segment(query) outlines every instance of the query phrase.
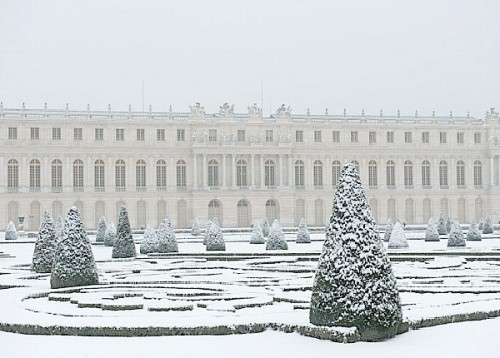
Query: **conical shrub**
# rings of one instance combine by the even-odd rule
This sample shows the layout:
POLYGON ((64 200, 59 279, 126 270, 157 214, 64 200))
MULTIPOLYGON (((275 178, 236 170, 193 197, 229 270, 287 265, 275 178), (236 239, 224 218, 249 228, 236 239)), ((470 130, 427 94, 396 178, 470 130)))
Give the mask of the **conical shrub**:
POLYGON ((119 219, 117 230, 117 236, 113 246, 112 258, 130 258, 136 256, 136 251, 134 242, 130 227, 130 223, 128 217, 128 212, 123 206, 120 210, 119 219))
POLYGON ((39 234, 35 246, 32 261, 32 270, 39 273, 51 273, 56 248, 58 241, 56 237, 55 227, 49 212, 45 211, 43 215, 39 230, 39 234))

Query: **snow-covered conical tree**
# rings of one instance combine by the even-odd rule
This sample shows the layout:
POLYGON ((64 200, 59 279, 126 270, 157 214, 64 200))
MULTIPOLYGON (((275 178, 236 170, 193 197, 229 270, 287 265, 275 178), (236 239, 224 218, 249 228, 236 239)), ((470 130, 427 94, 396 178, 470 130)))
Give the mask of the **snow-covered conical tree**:
POLYGON ((486 216, 484 220, 483 228, 482 229, 482 233, 485 234, 490 234, 494 232, 492 224, 491 217, 490 216, 486 216))
POLYGON ((480 230, 479 230, 474 218, 473 218, 470 223, 469 228, 467 235, 466 234, 467 241, 481 241, 482 239, 480 230))
POLYGON ((173 229, 171 223, 170 217, 167 216, 160 225, 157 232, 158 248, 158 252, 161 253, 178 252, 178 246, 175 234, 173 229))
POLYGON ((198 217, 195 217, 192 224, 191 233, 192 236, 197 236, 201 235, 201 231, 199 223, 198 217))
POLYGON ((313 285, 310 309, 310 322, 314 325, 356 327, 364 340, 382 340, 393 336, 403 330, 400 299, 393 270, 383 244, 378 235, 376 225, 358 174, 353 164, 349 163, 344 166, 334 197, 333 209, 313 285))
POLYGON ((447 234, 449 234, 451 230, 452 222, 451 218, 449 216, 446 221, 446 230, 447 234))
POLYGON ((64 222, 62 217, 60 216, 59 215, 55 223, 55 227, 56 237, 58 241, 62 240, 64 236, 64 222))
POLYGON ((206 245, 207 243, 210 232, 210 228, 213 223, 213 222, 210 218, 207 223, 207 225, 205 229, 203 241, 203 244, 206 245))
POLYGON ((64 234, 63 238, 58 244, 55 251, 53 264, 51 274, 51 288, 59 288, 77 286, 95 285, 98 284, 98 273, 89 239, 84 226, 81 220, 79 211, 75 206, 69 209, 68 215, 65 221, 64 234))
POLYGON ((107 224, 105 219, 106 218, 102 217, 99 219, 96 235, 96 242, 104 242, 105 234, 107 228, 107 224))
POLYGON ((39 230, 39 234, 35 246, 32 261, 32 269, 39 273, 50 273, 54 259, 54 254, 58 241, 56 237, 55 227, 53 223, 52 218, 49 212, 45 211, 43 215, 39 230))
POLYGON ((210 227, 210 231, 207 239, 206 250, 209 251, 225 251, 226 249, 222 231, 216 218, 215 217, 210 227))
POLYGON ((134 242, 130 227, 130 221, 129 223, 128 213, 125 207, 121 207, 119 215, 119 219, 118 223, 116 239, 113 246, 112 258, 128 258, 136 256, 136 251, 134 242))
POLYGON ((18 234, 15 226, 13 222, 11 221, 9 221, 5 233, 5 240, 15 240, 18 238, 18 234))
POLYGON ((267 217, 264 217, 262 225, 262 229, 264 237, 268 237, 270 230, 269 222, 268 221, 267 217))
POLYGON ((479 221, 478 228, 478 229, 482 231, 484 226, 484 217, 481 217, 479 221))
POLYGON ((304 218, 302 218, 300 222, 298 230, 296 239, 296 243, 311 243, 311 241, 309 231, 307 225, 304 218))
POLYGON ((399 221, 394 225, 388 245, 388 248, 393 249, 398 249, 407 248, 409 247, 404 230, 402 225, 399 221))
POLYGON ((392 218, 390 216, 387 221, 385 230, 384 235, 384 240, 385 242, 389 242, 392 231, 394 226, 394 222, 392 218))
POLYGON ((279 219, 275 219, 270 229, 269 234, 266 245, 266 250, 288 250, 288 246, 282 229, 278 220, 279 219))
POLYGON ((143 254, 147 254, 151 253, 158 252, 159 248, 159 244, 156 231, 154 226, 152 222, 148 222, 148 223, 145 230, 143 239, 140 246, 140 253, 143 254))
POLYGON ((428 223, 425 235, 425 241, 440 241, 439 232, 438 234, 436 219, 432 217, 431 217, 428 222, 428 223))
POLYGON ((107 227, 105 234, 104 245, 110 247, 112 247, 113 246, 115 241, 116 241, 116 235, 117 231, 115 226, 113 222, 112 222, 108 224, 107 227))
POLYGON ((446 235, 447 233, 446 225, 446 221, 442 215, 441 212, 438 219, 437 229, 440 236, 441 235, 446 235))
POLYGON ((461 247, 466 246, 466 242, 463 236, 463 233, 461 228, 457 220, 454 220, 452 223, 450 232, 447 245, 449 247, 461 247))
POLYGON ((253 226, 253 228, 250 240, 250 244, 263 244, 265 243, 265 239, 259 221, 256 221, 253 226))

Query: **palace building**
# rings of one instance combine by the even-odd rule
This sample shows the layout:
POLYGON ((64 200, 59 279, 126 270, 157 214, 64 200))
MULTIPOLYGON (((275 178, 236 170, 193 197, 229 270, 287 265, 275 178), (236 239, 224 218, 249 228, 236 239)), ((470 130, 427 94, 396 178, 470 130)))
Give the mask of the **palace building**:
POLYGON ((376 220, 383 225, 390 216, 408 224, 426 223, 431 216, 443 215, 458 219, 462 224, 489 214, 496 223, 500 217, 500 117, 492 107, 483 118, 432 115, 388 116, 381 112, 375 115, 326 114, 293 114, 289 107, 281 106, 274 115, 265 118, 257 105, 249 106, 247 113, 234 113, 234 107, 224 104, 216 114, 207 114, 199 103, 191 107, 188 113, 146 111, 102 111, 82 110, 27 109, 23 103, 22 108, 11 109, 0 107, 0 161, 3 172, 0 176, 0 227, 5 228, 10 220, 17 224, 20 217, 25 217, 25 230, 37 230, 44 210, 49 210, 54 218, 65 215, 69 207, 77 205, 88 228, 93 230, 101 216, 116 223, 119 207, 127 206, 132 228, 143 228, 151 220, 156 226, 168 214, 177 228, 188 228, 196 216, 204 226, 209 217, 218 217, 223 227, 249 227, 254 220, 279 218, 283 226, 297 226, 303 216, 309 225, 323 227, 329 219, 336 183, 344 163, 353 161, 358 169, 376 220))

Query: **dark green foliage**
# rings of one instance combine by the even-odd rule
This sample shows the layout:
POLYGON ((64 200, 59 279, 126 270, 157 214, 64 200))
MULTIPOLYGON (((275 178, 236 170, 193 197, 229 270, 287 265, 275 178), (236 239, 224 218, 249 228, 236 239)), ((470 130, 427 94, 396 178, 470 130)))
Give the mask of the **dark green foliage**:
POLYGON ((55 251, 58 241, 56 237, 55 227, 49 212, 45 211, 40 225, 38 237, 35 246, 32 261, 32 269, 39 273, 49 273, 51 272, 55 251))
POLYGON ((178 246, 174 231, 171 225, 171 221, 169 217, 166 217, 160 225, 157 234, 158 248, 158 252, 161 253, 178 252, 178 246))
POLYGON ((112 258, 128 258, 136 256, 136 250, 131 231, 128 217, 128 213, 123 206, 120 211, 118 224, 117 231, 117 236, 113 246, 112 258))

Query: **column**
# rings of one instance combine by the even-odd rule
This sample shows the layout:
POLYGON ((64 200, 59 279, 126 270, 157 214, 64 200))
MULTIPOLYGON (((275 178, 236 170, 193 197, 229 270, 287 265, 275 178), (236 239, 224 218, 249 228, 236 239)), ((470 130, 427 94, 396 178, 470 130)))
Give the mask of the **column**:
POLYGON ((105 191, 109 192, 113 192, 115 191, 114 186, 115 188, 115 169, 114 162, 112 158, 106 158, 108 159, 103 161, 108 164, 105 164, 105 191))
POLYGON ((254 169, 254 165, 255 155, 253 154, 251 154, 250 164, 249 168, 250 168, 249 172, 250 178, 250 184, 251 188, 255 188, 254 178, 255 176, 254 169))
POLYGON ((232 154, 232 163, 231 168, 232 172, 231 177, 232 175, 232 188, 235 189, 236 189, 237 182, 236 181, 236 155, 234 154, 232 154))
POLYGON ((203 178, 202 182, 203 184, 202 189, 205 190, 206 190, 207 186, 207 177, 206 173, 207 169, 207 160, 206 155, 203 155, 202 168, 202 174, 203 178))
POLYGON ((494 184, 494 161, 492 155, 490 158, 490 186, 491 188, 494 184))
POLYGON ((197 165, 197 154, 194 154, 193 157, 193 187, 196 191, 198 188, 198 182, 197 165))
POLYGON ((87 155, 86 159, 84 159, 84 191, 87 192, 92 192, 94 191, 93 187, 94 183, 93 177, 94 167, 94 161, 93 161, 91 156, 87 155))
POLYGON ((290 153, 288 156, 288 185, 289 187, 293 187, 293 182, 292 177, 293 179, 293 174, 292 170, 293 166, 292 156, 290 153))
POLYGON ((277 167, 278 171, 278 187, 280 187, 281 188, 283 184, 283 176, 282 163, 283 163, 282 159, 283 155, 281 154, 279 154, 278 159, 278 163, 277 167))
POLYGON ((221 170, 222 178, 222 183, 221 183, 223 188, 225 189, 227 186, 226 169, 226 155, 223 155, 222 158, 222 172, 221 170))
POLYGON ((309 157, 308 156, 305 162, 305 185, 307 190, 311 190, 312 189, 313 181, 313 176, 314 172, 311 164, 311 158, 309 157))
POLYGON ((177 170, 175 162, 174 164, 174 159, 175 158, 171 157, 169 159, 169 166, 170 170, 167 171, 167 187, 171 186, 174 191, 176 190, 176 183, 177 185, 176 178, 177 170))
POLYGON ((261 177, 260 188, 264 188, 265 184, 265 180, 264 165, 264 161, 263 156, 264 155, 260 154, 260 175, 261 177))
POLYGON ((331 157, 326 157, 324 163, 323 169, 324 181, 324 188, 328 190, 331 190, 332 186, 332 182, 331 167, 332 160, 331 157))

